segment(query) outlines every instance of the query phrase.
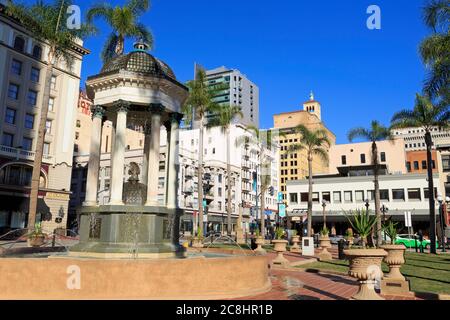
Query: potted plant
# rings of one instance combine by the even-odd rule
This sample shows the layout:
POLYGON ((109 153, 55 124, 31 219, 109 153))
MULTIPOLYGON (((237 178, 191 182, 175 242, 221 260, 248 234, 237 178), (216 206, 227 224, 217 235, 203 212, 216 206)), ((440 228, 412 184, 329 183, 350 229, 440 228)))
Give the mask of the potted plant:
POLYGON ((28 235, 28 241, 30 246, 33 247, 41 247, 45 242, 46 235, 44 234, 42 230, 42 226, 40 222, 38 223, 36 223, 33 232, 28 235))
POLYGON ((331 253, 329 253, 327 249, 331 247, 331 241, 329 237, 329 231, 325 225, 324 225, 321 231, 320 232, 319 242, 322 249, 321 253, 319 255, 319 260, 321 261, 332 260, 332 256, 331 253))
POLYGON ((197 234, 192 240, 192 247, 197 248, 202 248, 204 247, 203 242, 203 233, 202 228, 198 228, 197 233, 197 234))
POLYGON ((290 247, 290 251, 293 252, 300 253, 301 251, 299 244, 300 242, 300 236, 298 234, 297 230, 292 230, 292 242, 294 244, 290 247))
POLYGON ((345 238, 348 243, 349 247, 351 247, 353 245, 354 241, 354 237, 353 230, 352 228, 348 228, 345 233, 345 238))
POLYGON ((356 210, 355 212, 346 216, 351 226, 360 236, 362 240, 362 244, 361 248, 344 250, 344 253, 349 261, 349 275, 355 278, 357 278, 360 284, 359 290, 352 298, 356 300, 384 300, 374 291, 374 285, 378 276, 382 278, 381 264, 384 258, 387 254, 384 249, 367 248, 367 237, 371 234, 372 230, 376 224, 377 220, 375 215, 370 215, 369 211, 364 212, 364 210, 356 210))
POLYGON ((391 244, 385 244, 379 247, 387 251, 388 255, 384 258, 384 262, 389 265, 389 273, 384 277, 392 280, 405 280, 404 276, 401 274, 400 270, 401 266, 405 263, 404 255, 406 248, 404 245, 395 245, 395 241, 397 237, 397 224, 391 221, 383 226, 383 231, 391 240, 391 244))
POLYGON ((258 227, 255 231, 255 238, 256 236, 255 243, 257 244, 257 248, 253 251, 263 254, 267 254, 266 253, 265 249, 262 248, 262 245, 264 245, 264 239, 261 235, 258 227))
POLYGON ((283 253, 286 252, 286 247, 288 243, 288 241, 284 239, 283 240, 284 234, 284 230, 281 228, 277 228, 275 232, 275 240, 271 240, 274 245, 274 249, 277 253, 277 257, 273 260, 273 263, 276 264, 284 265, 288 263, 288 259, 284 258, 283 253))

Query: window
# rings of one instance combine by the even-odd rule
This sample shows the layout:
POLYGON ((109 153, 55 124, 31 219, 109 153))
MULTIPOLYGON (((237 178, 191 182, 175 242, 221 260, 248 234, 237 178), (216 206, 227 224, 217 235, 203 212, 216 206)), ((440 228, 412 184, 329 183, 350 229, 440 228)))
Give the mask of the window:
POLYGON ((34 127, 34 115, 30 114, 26 114, 25 119, 25 128, 29 129, 33 129, 34 127))
POLYGON ((358 202, 364 202, 365 198, 364 200, 364 191, 355 191, 355 200, 358 202))
POLYGON ((14 49, 16 49, 18 51, 23 52, 25 47, 25 42, 24 38, 20 36, 16 36, 14 43, 14 49))
POLYGON ((366 155, 365 154, 361 154, 360 157, 361 163, 364 164, 366 163, 366 155))
POLYGON ((340 191, 336 191, 334 192, 333 193, 333 202, 336 203, 341 203, 342 201, 341 197, 341 193, 340 191))
POLYGON ((78 140, 80 135, 79 132, 75 132, 75 139, 78 140))
POLYGON ((16 75, 21 75, 22 71, 22 62, 19 61, 13 58, 11 68, 11 72, 16 75))
POLYGON ((220 186, 218 189, 218 196, 221 197, 222 197, 222 189, 220 186))
MULTIPOLYGON (((425 188, 424 191, 424 197, 425 199, 429 199, 429 195, 428 188, 425 188)), ((437 188, 434 188, 434 196, 436 199, 437 195, 437 188)))
POLYGON ((32 81, 38 83, 40 79, 40 69, 34 68, 34 66, 31 70, 30 79, 32 81))
POLYGON ((39 45, 35 45, 33 49, 33 54, 32 52, 33 57, 39 60, 41 59, 42 53, 42 49, 39 45))
POLYGON ((221 183, 222 183, 223 176, 224 175, 220 174, 218 176, 218 182, 221 183))
POLYGON ((51 134, 52 130, 52 122, 51 120, 47 120, 46 123, 46 134, 51 134))
POLYGON ((312 200, 314 203, 318 203, 320 202, 319 197, 319 193, 316 192, 312 194, 312 200))
POLYGON ((408 196, 409 200, 421 200, 421 193, 419 188, 414 188, 412 189, 408 189, 408 196))
POLYGON ((74 144, 74 152, 78 152, 79 150, 79 145, 78 144, 74 144))
POLYGON ((22 147, 25 150, 30 151, 32 150, 32 146, 33 140, 29 138, 23 138, 22 147))
POLYGON ((289 196, 291 205, 292 204, 297 204, 298 202, 298 194, 296 193, 290 193, 289 196))
POLYGON ((28 91, 27 101, 30 105, 35 106, 36 106, 37 102, 37 94, 39 94, 35 91, 31 90, 28 91))
POLYGON ((19 86, 15 84, 11 84, 10 82, 8 90, 8 97, 15 100, 18 100, 19 92, 19 86))
POLYGON ((16 110, 10 108, 6 108, 5 119, 5 121, 6 123, 14 125, 15 124, 16 116, 16 110))
POLYGON ((322 195, 322 199, 328 202, 329 204, 331 201, 331 196, 330 192, 323 192, 322 195))
POLYGON ((49 98, 49 102, 48 109, 49 111, 54 112, 55 105, 55 101, 54 98, 49 98))
POLYGON ((394 189, 392 190, 393 200, 398 200, 405 201, 405 193, 404 189, 394 189))
POLYGON ((414 170, 419 170, 419 162, 418 161, 414 161, 414 170))
POLYGON ((50 144, 48 143, 44 143, 43 154, 45 155, 49 155, 50 151, 50 144))
POLYGON ((423 160, 422 163, 422 169, 427 169, 427 161, 423 160))
POLYGON ((345 155, 344 155, 341 157, 342 165, 346 165, 347 163, 347 161, 345 160, 347 160, 345 155))
POLYGON ((432 160, 432 169, 436 169, 435 162, 436 161, 432 160))
POLYGON ((56 81, 57 77, 56 76, 52 76, 51 79, 51 89, 55 90, 56 88, 56 81))
POLYGON ((390 199, 389 194, 389 190, 385 189, 381 190, 380 191, 380 200, 382 200, 389 201, 390 199))
POLYGON ((110 190, 110 179, 105 179, 104 182, 104 187, 105 191, 108 190, 110 190))
POLYGON ((352 191, 345 191, 344 194, 344 200, 346 203, 350 203, 354 201, 353 200, 352 191))
POLYGON ((369 201, 373 201, 375 199, 375 195, 374 190, 368 190, 367 193, 367 198, 369 201))
POLYGON ((300 199, 302 203, 304 203, 308 202, 308 193, 301 193, 300 195, 301 199, 300 199))
POLYGON ((12 147, 13 145, 14 135, 6 133, 3 133, 2 145, 9 147, 12 147))
POLYGON ((79 128, 81 127, 81 122, 82 121, 78 120, 76 122, 76 127, 79 128))
POLYGON ((406 162, 406 164, 407 172, 411 172, 411 162, 406 162))
POLYGON ((446 172, 450 172, 450 155, 443 155, 442 157, 442 161, 443 171, 446 172))
POLYGON ((381 160, 381 162, 386 162, 386 153, 385 152, 381 152, 380 156, 381 160))

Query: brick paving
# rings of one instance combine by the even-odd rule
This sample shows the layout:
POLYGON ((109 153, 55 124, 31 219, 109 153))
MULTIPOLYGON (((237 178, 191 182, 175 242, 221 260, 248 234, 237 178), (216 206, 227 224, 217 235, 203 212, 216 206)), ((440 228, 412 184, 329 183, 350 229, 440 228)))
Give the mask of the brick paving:
MULTIPOLYGON (((358 284, 355 279, 345 275, 341 275, 324 272, 313 273, 307 272, 303 269, 291 267, 283 268, 278 268, 271 265, 270 274, 272 285, 272 290, 264 294, 242 298, 242 300, 347 300, 358 291, 358 284)), ((309 260, 312 262, 316 261, 308 257, 304 257, 299 254, 293 253, 286 253, 285 256, 290 263, 309 260)), ((387 300, 422 300, 413 296, 383 296, 387 300)), ((269 263, 275 258, 276 253, 272 252, 268 252, 267 257, 269 263)), ((333 247, 330 251, 335 259, 337 257, 337 249, 333 247)))

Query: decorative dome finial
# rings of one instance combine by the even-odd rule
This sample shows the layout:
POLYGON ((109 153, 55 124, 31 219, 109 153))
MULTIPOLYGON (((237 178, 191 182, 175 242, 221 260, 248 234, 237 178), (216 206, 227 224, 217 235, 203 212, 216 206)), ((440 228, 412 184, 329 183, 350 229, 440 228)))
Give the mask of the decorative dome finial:
POLYGON ((136 50, 141 50, 145 51, 149 50, 150 46, 142 39, 140 39, 140 40, 134 43, 133 45, 136 50))

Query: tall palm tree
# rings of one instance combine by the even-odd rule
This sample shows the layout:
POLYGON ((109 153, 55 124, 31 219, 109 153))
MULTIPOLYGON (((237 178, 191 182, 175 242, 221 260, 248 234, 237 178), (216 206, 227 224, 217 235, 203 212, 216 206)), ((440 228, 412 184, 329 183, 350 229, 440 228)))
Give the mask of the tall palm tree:
POLYGON ((153 38, 152 34, 146 26, 138 21, 139 17, 149 10, 150 6, 150 0, 128 0, 126 4, 122 7, 118 6, 113 7, 107 2, 95 5, 88 10, 87 15, 87 22, 92 23, 95 18, 103 18, 112 29, 113 30, 109 36, 104 46, 101 56, 104 63, 116 56, 122 55, 124 51, 124 46, 125 38, 131 37, 135 39, 144 41, 151 48, 153 44, 153 38))
POLYGON ((59 62, 64 61, 67 66, 71 68, 73 64, 73 54, 71 51, 77 41, 92 33, 92 29, 82 24, 79 29, 68 29, 63 15, 67 12, 68 7, 72 4, 70 0, 57 0, 50 4, 45 4, 39 0, 33 5, 29 6, 22 4, 15 4, 9 1, 6 7, 6 12, 20 22, 27 30, 31 31, 33 37, 47 45, 49 50, 46 59, 47 66, 45 76, 45 84, 37 134, 35 157, 33 165, 30 197, 29 204, 28 229, 34 230, 36 220, 36 216, 42 161, 46 129, 46 125, 50 95, 51 84, 54 68, 59 62))
POLYGON ((429 75, 425 83, 425 93, 433 98, 438 98, 446 100, 447 105, 450 101, 448 93, 449 89, 450 63, 450 31, 449 27, 450 19, 450 0, 430 0, 424 9, 423 16, 426 26, 432 30, 433 34, 424 40, 420 47, 420 53, 425 64, 430 71, 429 75))
POLYGON ((207 125, 209 115, 219 108, 218 104, 214 100, 214 98, 218 92, 223 90, 225 86, 221 84, 215 85, 209 85, 205 71, 201 68, 197 69, 195 79, 188 82, 187 85, 189 89, 189 96, 182 108, 182 111, 185 116, 185 122, 191 122, 198 121, 199 125, 199 140, 198 163, 198 223, 194 228, 194 233, 197 228, 202 228, 203 224, 203 214, 204 210, 203 205, 204 192, 203 187, 203 157, 204 151, 203 147, 204 143, 204 130, 207 125))
POLYGON ((430 222, 430 229, 429 233, 431 242, 430 247, 430 252, 436 254, 436 237, 435 204, 435 200, 432 165, 432 151, 433 143, 431 133, 432 129, 437 127, 442 128, 448 128, 450 120, 450 113, 448 105, 440 104, 434 105, 429 97, 423 96, 417 94, 414 109, 412 110, 403 110, 396 113, 391 120, 392 124, 392 128, 401 128, 420 127, 425 130, 425 141, 427 149, 427 166, 428 180, 429 200, 430 222))
POLYGON ((387 140, 392 141, 393 139, 390 128, 384 126, 377 121, 372 121, 371 127, 367 129, 362 127, 358 127, 353 129, 349 131, 348 136, 349 141, 352 142, 357 138, 361 138, 372 142, 371 150, 372 154, 371 157, 374 175, 374 187, 375 209, 375 213, 377 221, 377 225, 376 229, 377 235, 377 246, 382 245, 382 226, 380 204, 379 172, 380 170, 378 154, 378 147, 377 142, 387 140))
POLYGON ((223 133, 225 133, 226 137, 227 175, 227 199, 228 197, 227 206, 227 232, 229 236, 231 236, 232 228, 231 214, 232 210, 231 170, 230 139, 230 128, 233 120, 237 117, 241 118, 244 116, 239 106, 224 105, 222 106, 217 106, 213 111, 213 115, 207 126, 210 127, 220 127, 223 133))
POLYGON ((312 237, 312 218, 313 202, 312 198, 313 190, 313 170, 312 165, 314 156, 317 156, 327 163, 328 161, 328 149, 331 144, 326 131, 322 129, 312 130, 303 125, 300 125, 294 128, 294 133, 298 134, 300 135, 299 142, 290 146, 289 153, 296 152, 306 149, 308 165, 308 180, 309 184, 308 195, 308 220, 307 233, 308 237, 312 237))

